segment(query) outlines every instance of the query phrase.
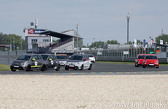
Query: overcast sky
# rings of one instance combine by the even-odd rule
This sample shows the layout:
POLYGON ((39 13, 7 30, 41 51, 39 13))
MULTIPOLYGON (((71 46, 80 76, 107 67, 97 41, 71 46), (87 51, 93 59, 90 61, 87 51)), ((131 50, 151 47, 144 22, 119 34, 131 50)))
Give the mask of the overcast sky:
POLYGON ((31 22, 33 22, 37 17, 39 20, 38 28, 48 29, 53 31, 60 32, 67 30, 74 29, 76 30, 76 25, 78 22, 79 28, 79 33, 84 39, 84 44, 91 44, 94 40, 95 37, 95 41, 99 41, 116 40, 121 43, 126 43, 127 39, 127 22, 126 17, 129 11, 130 15, 130 41, 137 39, 141 40, 146 39, 148 42, 150 37, 154 38, 161 34, 162 30, 164 34, 168 34, 168 0, 0 0, 0 32, 5 34, 9 34, 13 33, 24 37, 23 29, 28 28, 31 22))

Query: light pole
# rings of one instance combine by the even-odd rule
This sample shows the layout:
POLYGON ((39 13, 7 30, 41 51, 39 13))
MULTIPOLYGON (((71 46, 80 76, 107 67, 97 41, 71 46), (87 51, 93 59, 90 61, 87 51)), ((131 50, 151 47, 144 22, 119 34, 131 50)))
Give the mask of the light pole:
POLYGON ((13 37, 13 49, 15 52, 15 37, 13 37))
POLYGON ((77 40, 77 54, 78 52, 78 23, 76 26, 77 36, 76 34, 77 40))
POLYGON ((95 38, 93 38, 93 48, 95 48, 95 38))
POLYGON ((129 12, 126 18, 127 18, 127 44, 129 44, 129 23, 130 17, 129 12))

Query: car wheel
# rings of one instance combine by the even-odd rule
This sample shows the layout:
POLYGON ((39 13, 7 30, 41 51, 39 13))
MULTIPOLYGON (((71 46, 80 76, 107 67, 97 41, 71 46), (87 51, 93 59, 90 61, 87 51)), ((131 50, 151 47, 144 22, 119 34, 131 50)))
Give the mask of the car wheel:
POLYGON ((79 70, 83 70, 84 67, 82 63, 81 69, 79 70))
POLYGON ((58 64, 57 68, 54 70, 59 71, 60 69, 60 65, 58 64))
POLYGON ((79 67, 75 66, 75 70, 78 70, 78 68, 79 67))
POLYGON ((45 71, 47 68, 45 64, 43 64, 41 68, 41 71, 45 71))
POLYGON ((31 65, 27 65, 26 70, 26 71, 30 71, 31 69, 31 65))
POLYGON ((159 66, 156 66, 156 68, 159 68, 159 66))
POLYGON ((88 69, 89 70, 93 69, 92 68, 92 64, 91 63, 88 69))
POLYGON ((135 64, 135 67, 139 67, 139 65, 137 64, 135 64))
POLYGON ((12 65, 11 68, 10 66, 11 71, 15 72, 17 70, 13 69, 12 65))
POLYGON ((69 70, 69 66, 66 65, 65 68, 65 70, 69 70))
POLYGON ((143 65, 143 69, 144 68, 147 66, 143 65))

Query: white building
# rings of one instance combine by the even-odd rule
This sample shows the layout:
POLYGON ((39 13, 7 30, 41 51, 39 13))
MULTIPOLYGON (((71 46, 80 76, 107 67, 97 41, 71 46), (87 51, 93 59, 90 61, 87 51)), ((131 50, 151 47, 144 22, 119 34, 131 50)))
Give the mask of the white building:
POLYGON ((52 31, 49 31, 45 29, 38 29, 33 28, 29 29, 25 29, 25 44, 26 52, 50 52, 63 51, 61 52, 68 51, 73 51, 82 47, 83 43, 83 37, 82 39, 78 33, 74 30, 73 29, 71 30, 65 31, 61 33, 56 32, 52 31), (57 37, 59 40, 53 42, 53 37, 57 37))

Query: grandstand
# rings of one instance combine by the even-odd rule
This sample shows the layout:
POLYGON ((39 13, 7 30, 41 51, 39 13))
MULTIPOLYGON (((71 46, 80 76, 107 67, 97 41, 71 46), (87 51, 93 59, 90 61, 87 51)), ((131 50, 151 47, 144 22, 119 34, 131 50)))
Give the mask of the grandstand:
POLYGON ((70 30, 59 33, 60 32, 51 31, 43 29, 26 29, 25 32, 25 38, 26 52, 38 52, 43 53, 50 52, 54 53, 57 52, 61 53, 70 52, 74 52, 74 50, 76 50, 82 47, 83 43, 83 38, 81 38, 79 34, 74 30, 70 30), (52 40, 55 38, 57 38, 57 40, 52 40))

